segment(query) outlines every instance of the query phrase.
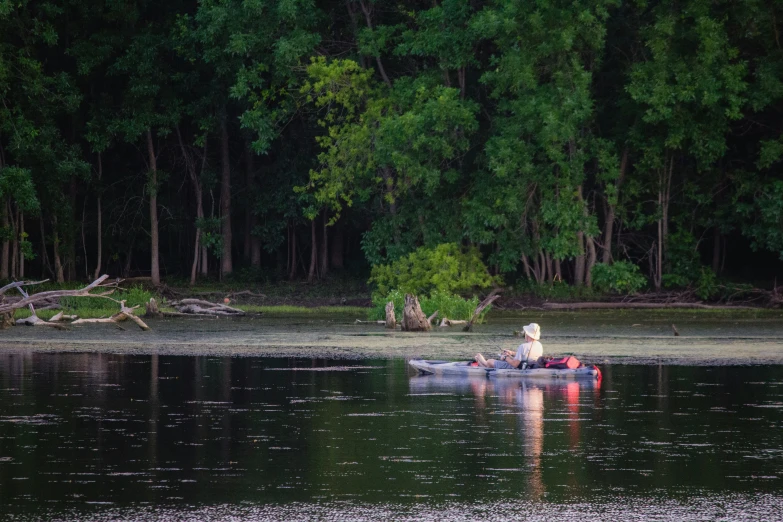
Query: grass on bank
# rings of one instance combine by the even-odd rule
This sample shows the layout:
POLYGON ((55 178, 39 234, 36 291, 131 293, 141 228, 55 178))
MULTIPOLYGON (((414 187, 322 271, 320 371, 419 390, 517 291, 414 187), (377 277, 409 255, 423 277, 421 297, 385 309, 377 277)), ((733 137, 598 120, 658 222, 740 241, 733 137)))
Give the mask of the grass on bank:
MULTIPOLYGON (((97 318, 108 317, 120 311, 120 304, 114 301, 126 300, 126 306, 131 307, 138 305, 137 313, 144 313, 144 304, 149 302, 152 297, 159 299, 154 293, 138 285, 130 288, 119 290, 110 295, 110 299, 98 297, 62 297, 59 301, 62 310, 35 310, 39 318, 47 320, 61 311, 67 315, 76 315, 80 318, 97 318)), ((69 283, 57 285, 48 283, 43 285, 32 287, 28 290, 32 293, 51 290, 72 289, 81 288, 85 285, 78 283, 69 283)), ((17 320, 31 315, 28 308, 17 310, 14 316, 17 320)))
POLYGON ((272 316, 295 316, 300 315, 304 316, 331 315, 354 315, 358 317, 364 317, 367 313, 368 308, 355 306, 326 306, 310 307, 287 305, 272 305, 268 306, 252 305, 230 305, 244 311, 254 313, 261 313, 272 316))

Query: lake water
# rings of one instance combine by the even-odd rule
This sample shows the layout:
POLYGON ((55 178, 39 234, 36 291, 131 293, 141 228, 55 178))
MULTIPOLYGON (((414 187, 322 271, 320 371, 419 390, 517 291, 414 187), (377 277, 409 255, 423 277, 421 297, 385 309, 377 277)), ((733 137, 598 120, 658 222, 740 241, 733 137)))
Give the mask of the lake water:
POLYGON ((502 519, 513 516, 581 520, 588 516, 622 519, 771 519, 783 514, 783 367, 713 367, 605 365, 602 383, 534 383, 480 379, 461 381, 412 374, 403 359, 345 361, 331 360, 101 354, 50 354, 19 351, 0 354, 0 516, 8 519, 171 520, 281 519, 502 519))

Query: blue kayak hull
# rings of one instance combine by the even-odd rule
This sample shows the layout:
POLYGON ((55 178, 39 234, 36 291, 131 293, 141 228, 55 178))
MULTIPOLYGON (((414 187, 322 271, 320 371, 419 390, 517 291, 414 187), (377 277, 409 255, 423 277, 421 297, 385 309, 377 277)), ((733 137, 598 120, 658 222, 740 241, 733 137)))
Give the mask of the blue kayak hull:
POLYGON ((560 379, 581 380, 601 380, 601 371, 595 366, 584 366, 574 369, 557 369, 537 368, 520 370, 516 369, 501 369, 487 368, 470 365, 471 361, 460 361, 456 362, 415 359, 409 361, 409 365, 423 374, 427 374, 447 376, 515 378, 546 380, 560 379))

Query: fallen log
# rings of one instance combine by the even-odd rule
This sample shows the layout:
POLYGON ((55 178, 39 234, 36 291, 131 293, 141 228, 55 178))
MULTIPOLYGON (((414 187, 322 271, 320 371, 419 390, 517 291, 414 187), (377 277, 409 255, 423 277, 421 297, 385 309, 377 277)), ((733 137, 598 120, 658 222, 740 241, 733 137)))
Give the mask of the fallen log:
POLYGON ((440 321, 439 327, 448 327, 467 324, 468 320, 451 320, 445 317, 440 321))
POLYGON ((496 300, 501 296, 499 295, 500 289, 496 288, 476 307, 471 318, 463 329, 463 331, 468 332, 472 331, 473 324, 480 316, 482 312, 496 300))
POLYGON ((54 316, 49 320, 50 322, 71 321, 78 319, 78 315, 66 315, 61 311, 54 316))
MULTIPOLYGON (((15 321, 15 324, 19 325, 34 326, 46 326, 53 327, 57 329, 65 330, 66 328, 62 325, 55 322, 50 322, 43 320, 38 317, 35 308, 31 302, 28 306, 31 314, 29 317, 15 321)), ((17 290, 22 294, 23 299, 29 298, 29 294, 20 286, 16 286, 17 290)), ((57 315, 63 315, 61 313, 57 315)))
POLYGON ((439 311, 437 310, 427 318, 428 323, 432 324, 433 320, 434 320, 437 318, 439 311))
POLYGON ((431 326, 421 309, 418 299, 411 294, 406 294, 405 298, 405 302, 403 310, 402 329, 404 331, 426 331, 430 330, 431 326))
MULTIPOLYGON (((24 297, 14 302, 0 302, 0 314, 6 314, 13 313, 15 310, 23 308, 56 298, 67 297, 79 297, 83 296, 98 297, 104 297, 110 295, 117 287, 119 280, 108 283, 104 283, 109 276, 103 275, 88 285, 80 289, 70 290, 57 290, 41 292, 24 297), (97 288, 111 288, 111 290, 95 294, 89 292, 97 288)), ((28 282, 21 281, 15 282, 0 288, 0 296, 4 294, 9 289, 40 284, 46 281, 28 282)))
POLYGON ((631 302, 580 302, 578 303, 543 303, 542 308, 546 310, 592 309, 666 309, 664 308, 682 309, 758 309, 756 307, 742 306, 730 306, 708 305, 701 303, 671 302, 667 303, 631 302))
POLYGON ((149 331, 150 329, 142 319, 135 315, 134 310, 140 307, 139 305, 132 307, 127 307, 125 299, 120 302, 120 312, 117 313, 108 318, 77 319, 71 323, 73 325, 91 323, 118 323, 127 320, 131 320, 137 324, 143 331, 149 331))
POLYGON ((206 301, 198 299, 183 299, 179 301, 174 301, 170 304, 181 313, 195 315, 230 316, 242 316, 247 314, 243 311, 223 304, 206 301))

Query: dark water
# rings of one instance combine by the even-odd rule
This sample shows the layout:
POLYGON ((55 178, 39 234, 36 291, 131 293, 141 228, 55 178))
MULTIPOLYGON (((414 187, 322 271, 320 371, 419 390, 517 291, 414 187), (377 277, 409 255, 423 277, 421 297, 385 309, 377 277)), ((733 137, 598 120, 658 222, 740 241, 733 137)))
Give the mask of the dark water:
POLYGON ((346 361, 83 354, 33 354, 21 352, 0 355, 0 517, 11 519, 176 520, 247 519, 502 519, 512 517, 582 519, 588 516, 622 519, 773 519, 783 515, 783 366, 763 367, 606 366, 603 383, 538 384, 480 379, 467 382, 409 375, 405 360, 346 361))

